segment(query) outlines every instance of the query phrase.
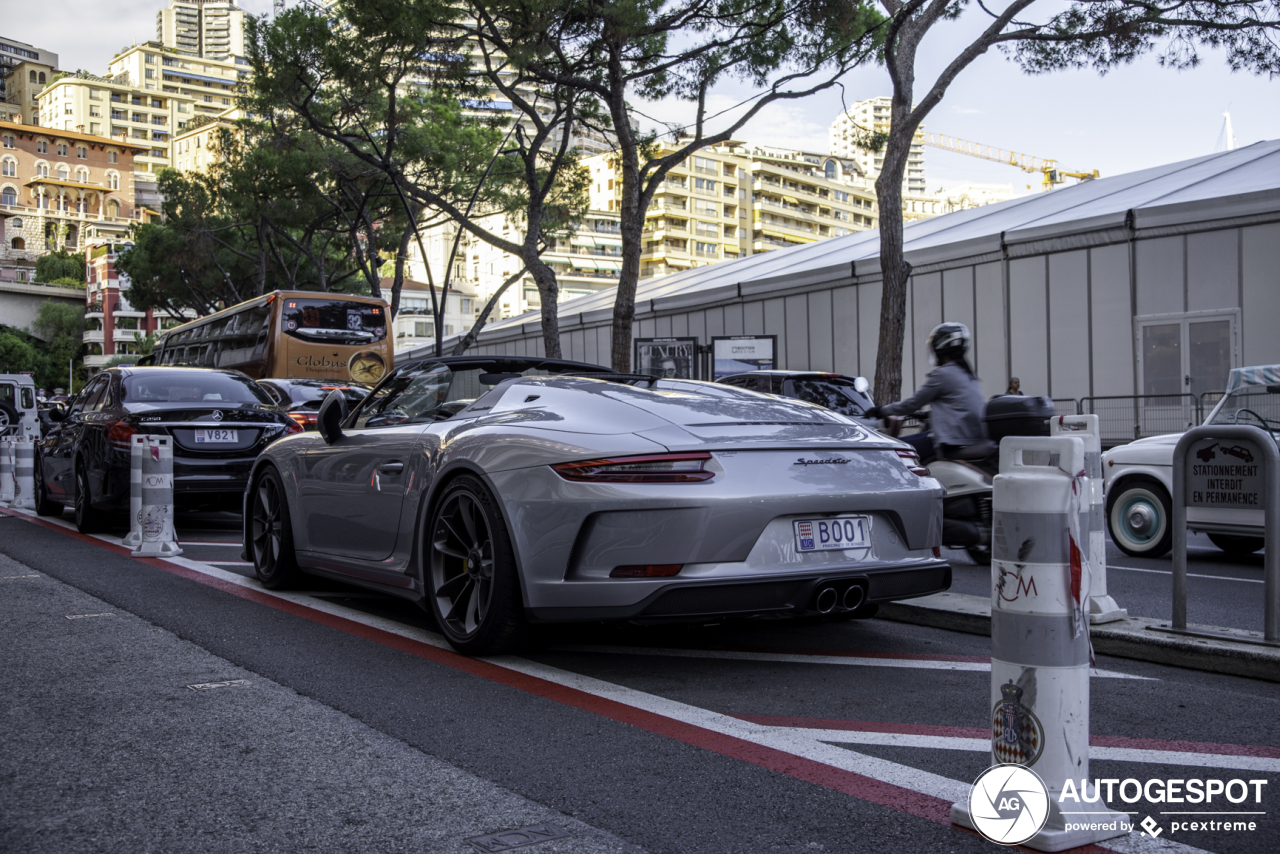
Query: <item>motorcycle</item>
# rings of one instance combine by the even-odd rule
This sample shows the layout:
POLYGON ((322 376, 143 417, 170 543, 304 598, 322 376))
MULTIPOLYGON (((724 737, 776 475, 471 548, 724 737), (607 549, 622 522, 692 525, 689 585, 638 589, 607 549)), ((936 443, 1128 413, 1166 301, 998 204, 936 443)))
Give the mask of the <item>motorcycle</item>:
MULTIPOLYGON (((983 419, 990 437, 987 441, 955 450, 946 457, 938 457, 926 463, 932 476, 947 490, 943 502, 943 543, 946 547, 965 550, 976 564, 986 566, 991 563, 993 477, 999 472, 999 441, 1007 436, 1044 436, 1049 434, 1049 420, 1055 412, 1050 398, 1015 395, 999 395, 990 399, 984 409, 983 419)), ((899 417, 888 417, 884 431, 895 438, 900 434, 905 421, 899 417)))

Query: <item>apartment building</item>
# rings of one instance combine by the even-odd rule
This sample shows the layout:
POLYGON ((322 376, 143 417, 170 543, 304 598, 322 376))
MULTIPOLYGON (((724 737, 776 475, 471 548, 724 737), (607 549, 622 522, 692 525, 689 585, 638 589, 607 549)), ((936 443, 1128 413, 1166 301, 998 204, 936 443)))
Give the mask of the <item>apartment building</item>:
MULTIPOLYGON (((858 143, 863 132, 870 131, 888 134, 891 122, 891 97, 880 97, 852 103, 829 127, 829 148, 832 154, 854 160, 869 180, 873 182, 879 177, 883 167, 883 152, 872 152, 860 147, 858 143)), ((907 168, 903 183, 903 191, 905 195, 922 197, 926 195, 923 136, 924 126, 920 125, 909 152, 907 168)))
MULTIPOLYGON (((431 343, 435 340, 434 315, 432 311, 432 286, 425 282, 406 278, 402 285, 399 310, 393 322, 393 347, 397 352, 431 343)), ((438 307, 443 301, 444 337, 466 332, 474 323, 476 311, 476 293, 467 281, 452 281, 446 299, 440 287, 435 287, 435 299, 438 307)), ((389 299, 393 278, 383 278, 380 283, 385 296, 389 299)))
MULTIPOLYGON (((670 171, 655 193, 646 213, 640 275, 646 279, 785 247, 800 245, 877 226, 874 190, 852 160, 820 154, 729 142, 698 152, 670 171)), ((591 177, 591 207, 616 212, 620 203, 620 184, 610 155, 587 159, 591 177)))
POLYGON ((147 335, 169 329, 196 317, 192 310, 183 318, 156 316, 153 310, 139 310, 129 302, 129 277, 117 269, 117 255, 133 244, 117 236, 110 238, 95 236, 88 239, 86 248, 86 310, 83 337, 86 352, 84 363, 91 376, 114 357, 136 355, 142 352, 142 341, 147 335))
POLYGON ((232 0, 170 0, 170 7, 158 10, 156 22, 156 40, 162 45, 185 55, 210 59, 225 60, 245 55, 244 22, 245 13, 232 0))
POLYGON ((83 250, 87 239, 121 239, 135 223, 142 222, 147 215, 136 206, 133 185, 134 158, 146 147, 77 132, 60 131, 28 124, 0 121, 0 268, 0 276, 22 281, 38 257, 53 249, 83 250))
MULTIPOLYGON (((620 219, 619 214, 593 209, 579 222, 559 233, 546 235, 547 247, 540 257, 556 272, 560 302, 616 285, 621 271, 620 219)), ((459 327, 459 332, 469 329, 479 312, 508 279, 522 269, 523 263, 517 256, 506 253, 464 231, 459 239, 451 281, 475 296, 468 304, 469 319, 459 327)), ((489 317, 491 321, 541 309, 541 295, 531 274, 526 272, 506 289, 489 317)), ((448 221, 424 230, 423 238, 434 281, 442 282, 458 226, 448 221)), ((486 227, 515 242, 523 241, 523 232, 507 218, 493 217, 483 221, 486 227)), ((407 269, 412 277, 425 279, 427 275, 416 246, 412 246, 407 269)))
POLYGON ((37 124, 39 108, 37 95, 48 83, 56 72, 58 61, 58 54, 21 42, 0 36, 0 119, 30 124, 37 124))
POLYGON ((174 137, 200 115, 214 120, 231 108, 247 71, 235 61, 185 59, 163 49, 158 43, 151 42, 126 49, 110 62, 107 76, 100 77, 83 72, 54 79, 39 95, 41 125, 145 145, 148 151, 139 154, 135 163, 139 171, 154 173, 174 166, 174 137))

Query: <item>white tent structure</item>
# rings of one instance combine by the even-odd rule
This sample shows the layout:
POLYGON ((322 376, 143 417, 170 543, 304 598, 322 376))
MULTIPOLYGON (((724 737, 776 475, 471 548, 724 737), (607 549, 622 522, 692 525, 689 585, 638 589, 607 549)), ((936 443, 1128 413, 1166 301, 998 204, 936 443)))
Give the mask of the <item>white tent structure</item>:
MULTIPOLYGON (((1269 142, 911 223, 905 229, 906 258, 912 266, 904 354, 904 395, 930 370, 923 356, 925 335, 942 319, 965 322, 974 333, 974 365, 991 394, 1002 390, 1009 375, 1019 375, 1024 393, 1074 399, 1102 396, 1221 392, 1232 367, 1280 362, 1280 141, 1269 142)), ((878 232, 860 233, 705 267, 639 284, 634 335, 640 337, 696 336, 705 345, 713 336, 777 334, 780 367, 873 376, 881 305, 878 232)), ((564 357, 608 365, 613 289, 561 303, 560 324, 564 357)), ((541 354, 540 319, 531 313, 492 324, 481 333, 474 353, 541 354)))

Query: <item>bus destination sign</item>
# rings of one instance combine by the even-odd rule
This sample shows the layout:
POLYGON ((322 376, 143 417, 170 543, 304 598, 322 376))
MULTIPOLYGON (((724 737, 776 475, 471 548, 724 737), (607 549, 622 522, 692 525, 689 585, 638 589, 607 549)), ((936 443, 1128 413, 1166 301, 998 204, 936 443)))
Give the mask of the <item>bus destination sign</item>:
POLYGON ((1204 439, 1191 444, 1186 461, 1187 506, 1244 509, 1264 509, 1264 476, 1263 456, 1252 441, 1204 439))

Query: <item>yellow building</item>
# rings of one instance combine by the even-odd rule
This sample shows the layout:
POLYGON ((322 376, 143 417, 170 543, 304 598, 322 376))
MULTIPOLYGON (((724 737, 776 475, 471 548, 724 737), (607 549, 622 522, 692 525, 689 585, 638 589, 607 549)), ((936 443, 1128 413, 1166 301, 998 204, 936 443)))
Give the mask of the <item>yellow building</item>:
POLYGON ((27 124, 36 124, 38 115, 38 94, 54 76, 58 62, 58 54, 28 44, 0 36, 0 119, 27 124))
MULTIPOLYGON (((641 261, 641 277, 652 277, 876 227, 877 218, 874 191, 852 160, 811 153, 730 142, 698 152, 670 171, 654 195, 646 214, 641 261)), ((586 159, 591 176, 590 195, 592 208, 617 212, 620 201, 620 183, 610 154, 586 159)))
POLYGON ((217 135, 220 130, 236 131, 236 121, 244 117, 244 111, 237 107, 232 107, 211 120, 201 116, 191 121, 187 129, 178 133, 173 140, 173 158, 174 168, 183 171, 207 172, 212 165, 223 158, 217 146, 217 135))

